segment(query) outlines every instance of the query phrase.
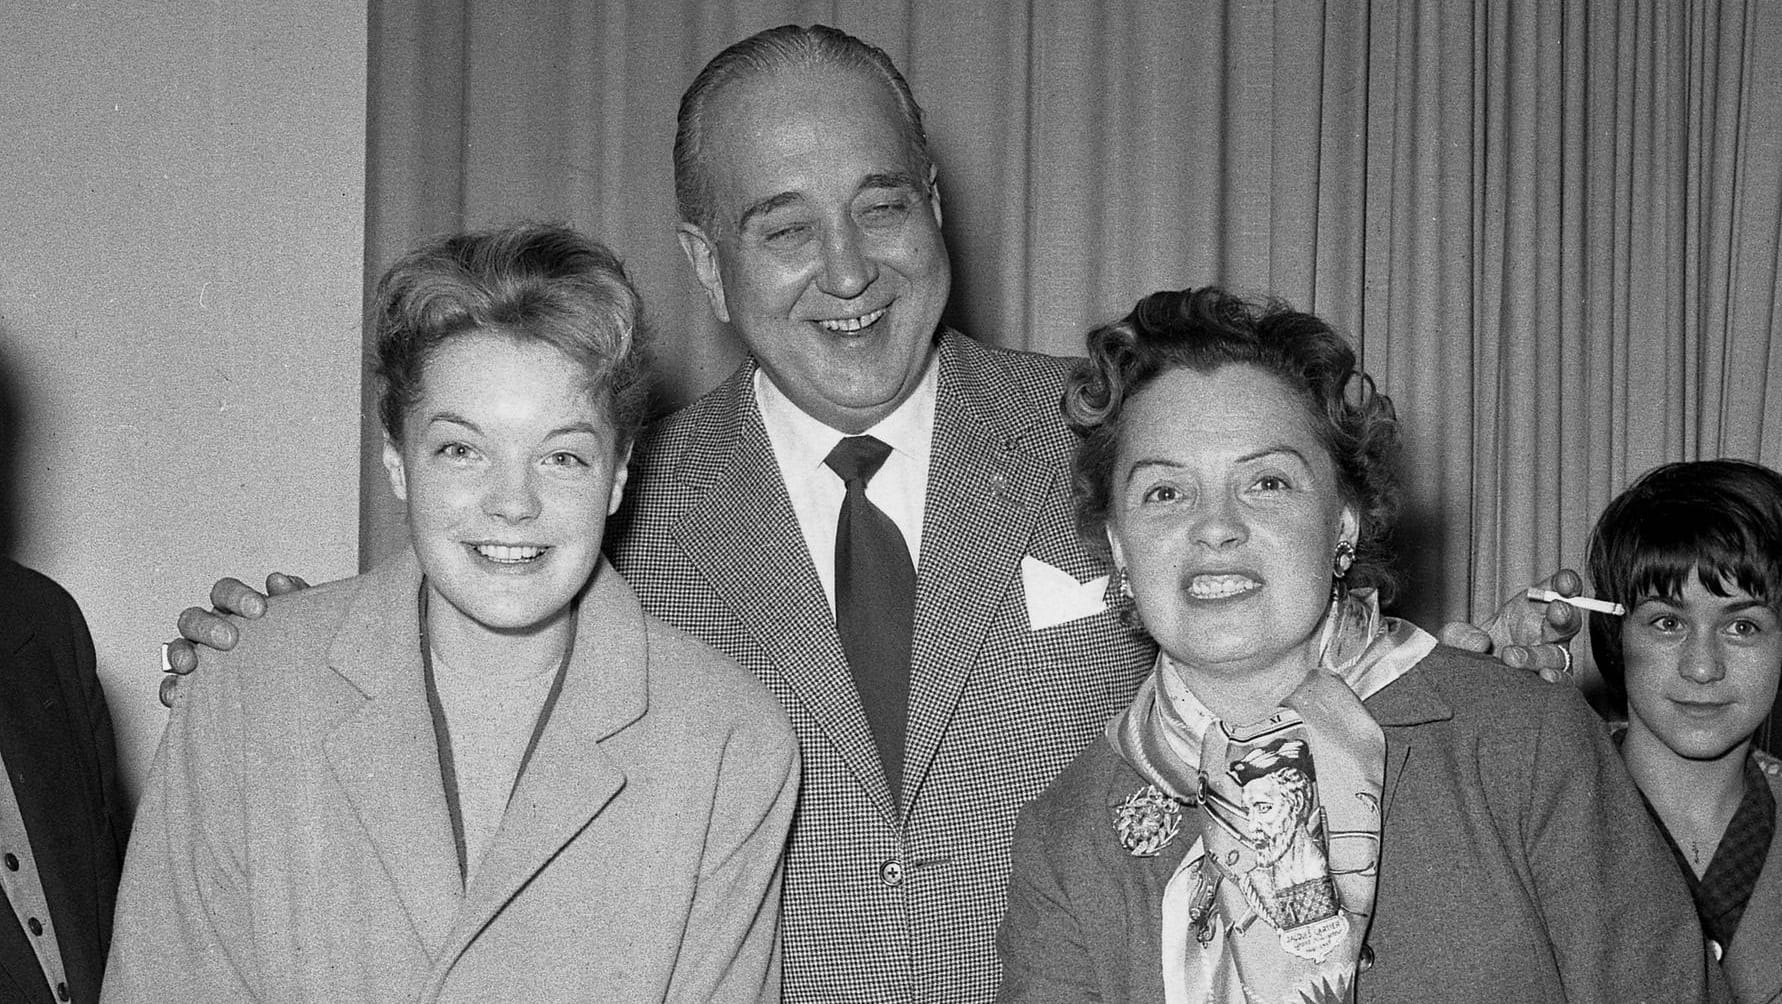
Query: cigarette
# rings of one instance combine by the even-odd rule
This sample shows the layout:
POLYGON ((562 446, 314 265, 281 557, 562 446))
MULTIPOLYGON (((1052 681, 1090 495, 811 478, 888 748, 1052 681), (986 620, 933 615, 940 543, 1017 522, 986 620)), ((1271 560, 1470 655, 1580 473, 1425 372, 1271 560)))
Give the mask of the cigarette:
POLYGON ((1556 601, 1565 603, 1580 609, 1592 611, 1614 616, 1626 615, 1627 610, 1622 604, 1585 596, 1565 596, 1549 589, 1530 587, 1525 594, 1530 601, 1552 602, 1556 601))

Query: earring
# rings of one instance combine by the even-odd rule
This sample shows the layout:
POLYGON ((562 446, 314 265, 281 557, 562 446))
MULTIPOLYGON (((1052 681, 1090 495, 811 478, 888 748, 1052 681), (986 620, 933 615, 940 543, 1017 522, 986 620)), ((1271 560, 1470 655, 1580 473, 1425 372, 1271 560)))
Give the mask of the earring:
POLYGON ((1120 599, 1115 608, 1121 622, 1128 630, 1143 636, 1148 636, 1135 602, 1129 576, 1124 566, 1117 566, 1112 576, 1114 589, 1120 599))
POLYGON ((1355 559, 1355 548, 1349 541, 1342 541, 1337 546, 1332 559, 1333 577, 1337 580, 1343 580, 1351 569, 1355 559))

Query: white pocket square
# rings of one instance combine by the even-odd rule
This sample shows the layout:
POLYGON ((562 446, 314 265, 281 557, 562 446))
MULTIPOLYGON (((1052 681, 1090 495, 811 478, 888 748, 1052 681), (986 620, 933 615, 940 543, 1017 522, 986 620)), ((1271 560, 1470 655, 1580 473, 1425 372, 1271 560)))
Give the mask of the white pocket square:
POLYGON ((1070 573, 1031 556, 1025 556, 1020 564, 1031 631, 1037 631, 1101 613, 1107 609, 1105 594, 1109 581, 1106 575, 1084 582, 1078 582, 1070 573))

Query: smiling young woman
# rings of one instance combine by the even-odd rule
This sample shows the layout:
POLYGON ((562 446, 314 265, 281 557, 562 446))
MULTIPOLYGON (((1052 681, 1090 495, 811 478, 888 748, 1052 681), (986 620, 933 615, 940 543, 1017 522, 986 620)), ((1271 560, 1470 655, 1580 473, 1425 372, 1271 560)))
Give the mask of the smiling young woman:
POLYGON ((1737 1002, 1771 1001, 1782 995, 1782 958, 1774 949, 1782 924, 1782 842, 1776 841, 1776 803, 1782 792, 1782 765, 1754 750, 1754 736, 1773 710, 1782 674, 1782 475, 1757 463, 1726 459, 1666 464, 1648 473, 1606 507, 1591 537, 1590 572, 1599 595, 1628 607, 1626 615, 1591 614, 1592 649, 1607 685, 1626 701, 1628 724, 1620 739, 1623 756, 1690 887, 1703 927, 1725 969, 1737 1002))
POLYGON ((264 619, 240 623, 241 643, 183 687, 142 802, 124 880, 105 994, 124 1001, 280 999, 351 1000, 758 1000, 776 997, 780 861, 798 781, 791 727, 767 690, 731 661, 644 613, 627 583, 600 557, 605 518, 618 506, 641 393, 638 299, 611 253, 566 228, 525 225, 435 240, 396 263, 378 286, 376 317, 385 460, 394 492, 407 503, 411 547, 364 575, 273 601, 264 619))

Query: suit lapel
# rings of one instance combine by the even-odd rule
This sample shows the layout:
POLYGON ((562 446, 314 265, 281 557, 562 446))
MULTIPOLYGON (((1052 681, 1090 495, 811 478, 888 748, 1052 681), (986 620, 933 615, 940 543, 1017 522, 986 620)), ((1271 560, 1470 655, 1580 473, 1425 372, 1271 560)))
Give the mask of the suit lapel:
POLYGON ((1453 710, 1420 672, 1410 672, 1388 685, 1364 703, 1384 732, 1386 739, 1386 763, 1383 781, 1381 816, 1383 822, 1389 818, 1396 792, 1418 737, 1417 726, 1452 719, 1453 710))
POLYGON ((460 905, 462 885, 439 766, 438 751, 425 693, 419 649, 417 595, 420 571, 411 553, 370 573, 329 648, 329 665, 364 695, 367 701, 325 740, 324 747, 330 770, 371 841, 424 948, 431 957, 441 949, 460 905))
POLYGON ((603 560, 580 606, 577 641, 560 695, 493 840, 483 856, 435 973, 437 981, 520 890, 606 807, 625 785, 623 766, 597 744, 644 716, 648 703, 648 649, 644 615, 636 597, 618 574, 603 560))
POLYGON ((835 625, 758 410, 752 388, 753 366, 746 364, 723 386, 724 401, 695 436, 700 450, 688 458, 680 474, 684 483, 710 485, 700 499, 686 511, 674 532, 679 545, 750 634, 847 763, 859 783, 890 820, 896 817, 879 759, 848 668, 835 625))
POLYGON ((999 367, 991 366, 984 349, 957 333, 947 332, 940 341, 938 392, 924 518, 912 658, 911 706, 905 756, 904 797, 907 805, 916 796, 954 713, 1008 585, 1019 580, 1018 567, 1059 470, 1035 455, 1023 438, 1036 419, 1030 402, 999 367))

